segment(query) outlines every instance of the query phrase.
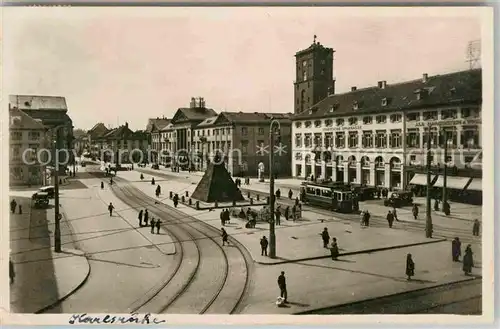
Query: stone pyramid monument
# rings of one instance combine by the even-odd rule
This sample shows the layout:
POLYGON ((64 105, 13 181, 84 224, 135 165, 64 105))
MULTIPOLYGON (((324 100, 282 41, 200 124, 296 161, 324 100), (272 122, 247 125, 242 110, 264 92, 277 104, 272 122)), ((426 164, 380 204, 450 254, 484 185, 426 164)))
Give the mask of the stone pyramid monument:
POLYGON ((225 167, 224 163, 220 163, 220 157, 217 155, 213 162, 209 163, 208 167, 205 173, 192 195, 192 198, 201 201, 209 203, 218 202, 222 202, 243 201, 244 199, 240 191, 237 187, 231 176, 225 167))

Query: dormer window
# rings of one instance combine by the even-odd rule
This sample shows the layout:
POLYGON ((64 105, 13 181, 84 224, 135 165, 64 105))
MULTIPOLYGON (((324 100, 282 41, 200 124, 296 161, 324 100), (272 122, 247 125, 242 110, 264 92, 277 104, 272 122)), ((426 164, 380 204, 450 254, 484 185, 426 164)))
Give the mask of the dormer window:
POLYGON ((416 95, 416 99, 419 100, 423 99, 425 96, 427 91, 424 89, 418 89, 414 92, 416 95))
POLYGON ((359 106, 359 105, 357 101, 356 100, 353 104, 353 110, 358 110, 359 106))
POLYGON ((330 113, 332 113, 336 110, 337 110, 339 105, 338 104, 335 104, 331 105, 331 106, 329 110, 330 113))
POLYGON ((382 101, 382 106, 387 106, 388 104, 388 99, 387 98, 383 98, 382 101))
POLYGON ((456 93, 456 88, 454 87, 453 86, 450 90, 450 94, 453 95, 457 94, 456 93))

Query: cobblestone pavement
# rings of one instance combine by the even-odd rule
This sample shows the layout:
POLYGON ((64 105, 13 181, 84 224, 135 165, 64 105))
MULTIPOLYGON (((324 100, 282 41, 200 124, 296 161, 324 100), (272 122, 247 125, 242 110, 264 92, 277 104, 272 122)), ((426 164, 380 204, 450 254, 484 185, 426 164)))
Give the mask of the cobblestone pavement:
POLYGON ((63 246, 61 254, 54 252, 54 214, 53 199, 48 209, 39 209, 31 208, 31 196, 34 191, 25 189, 21 191, 10 191, 11 199, 15 199, 18 205, 22 205, 22 215, 16 210, 16 214, 10 214, 10 240, 11 258, 13 262, 15 271, 15 280, 10 286, 10 312, 15 313, 33 313, 42 311, 50 307, 52 311, 59 312, 61 307, 56 303, 71 294, 83 284, 89 275, 90 268, 87 260, 80 251, 76 250, 73 241, 72 233, 67 223, 67 219, 63 217, 61 223, 61 239, 63 246))

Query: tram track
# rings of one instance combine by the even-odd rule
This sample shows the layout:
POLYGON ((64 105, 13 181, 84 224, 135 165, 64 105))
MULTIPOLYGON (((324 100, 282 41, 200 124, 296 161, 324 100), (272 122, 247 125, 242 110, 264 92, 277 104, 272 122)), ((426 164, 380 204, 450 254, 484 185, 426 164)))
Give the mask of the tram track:
POLYGON ((115 177, 112 189, 116 196, 125 203, 134 208, 147 207, 151 214, 162 219, 163 223, 168 224, 168 233, 172 236, 179 251, 173 271, 165 276, 145 294, 133 302, 129 310, 133 312, 173 313, 226 314, 236 313, 249 289, 251 269, 251 258, 247 251, 236 241, 230 238, 232 247, 222 247, 219 231, 208 224, 196 219, 192 218, 174 208, 158 202, 138 189, 127 185, 128 181, 115 177))

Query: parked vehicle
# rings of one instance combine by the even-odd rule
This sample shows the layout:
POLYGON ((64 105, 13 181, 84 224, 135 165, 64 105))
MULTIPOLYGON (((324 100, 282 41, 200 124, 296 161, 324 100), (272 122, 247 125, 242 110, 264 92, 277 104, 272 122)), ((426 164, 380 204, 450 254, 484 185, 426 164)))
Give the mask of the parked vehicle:
POLYGON ((55 196, 55 187, 53 186, 44 186, 46 187, 39 188, 38 192, 35 194, 42 193, 47 193, 49 199, 50 198, 54 198, 55 196))
POLYGON ((351 188, 352 191, 357 194, 358 198, 359 201, 372 200, 376 198, 377 194, 377 189, 374 187, 367 186, 353 185, 351 188))
POLYGON ((34 194, 33 194, 32 198, 33 202, 33 206, 36 208, 45 208, 48 206, 49 202, 49 197, 47 192, 38 192, 34 194))
POLYGON ((391 194, 391 195, 388 199, 384 200, 384 205, 390 207, 398 208, 406 206, 410 206, 413 205, 413 197, 412 199, 413 193, 411 192, 395 192, 391 194))
POLYGON ((156 164, 152 164, 151 168, 157 170, 159 170, 159 165, 155 163, 156 164))

